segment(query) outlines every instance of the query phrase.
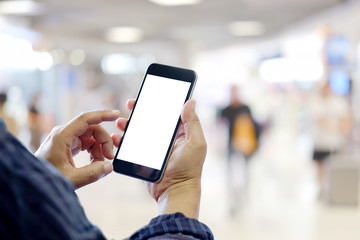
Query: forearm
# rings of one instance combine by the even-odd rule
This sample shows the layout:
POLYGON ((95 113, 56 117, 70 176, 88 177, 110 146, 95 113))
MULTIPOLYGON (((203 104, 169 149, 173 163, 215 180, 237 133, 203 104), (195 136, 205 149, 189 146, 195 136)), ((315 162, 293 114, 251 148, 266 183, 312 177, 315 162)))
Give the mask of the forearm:
POLYGON ((215 239, 210 229, 204 224, 197 220, 199 213, 201 190, 201 183, 200 179, 193 179, 172 185, 162 194, 157 199, 159 211, 159 216, 155 218, 147 225, 138 231, 129 238, 130 240, 134 239, 148 239, 153 238, 160 239, 186 239, 211 240, 215 239))
POLYGON ((181 183, 177 186, 173 187, 165 192, 159 197, 158 202, 158 207, 159 215, 168 214, 179 212, 190 218, 198 219, 199 213, 201 193, 201 184, 199 179, 190 183, 181 183))

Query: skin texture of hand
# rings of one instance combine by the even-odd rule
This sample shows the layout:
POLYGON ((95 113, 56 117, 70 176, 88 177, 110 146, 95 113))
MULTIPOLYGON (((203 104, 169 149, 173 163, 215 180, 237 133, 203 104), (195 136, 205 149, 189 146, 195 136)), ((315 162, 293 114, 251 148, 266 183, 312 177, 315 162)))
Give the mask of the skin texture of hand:
MULTIPOLYGON (((206 154, 207 146, 198 117, 195 112, 195 100, 189 100, 184 107, 181 116, 181 123, 171 155, 169 159, 165 173, 161 181, 157 183, 146 183, 147 188, 151 196, 157 201, 159 209, 159 214, 168 214, 177 212, 181 212, 187 216, 193 218, 198 218, 201 190, 201 177, 203 165, 206 154)), ((120 118, 117 122, 117 125, 120 130, 124 130, 128 120, 120 118)), ((130 100, 127 104, 130 111, 134 105, 134 100, 130 100)), ((120 136, 113 137, 116 147, 120 141, 120 136)))
POLYGON ((46 159, 51 163, 78 188, 93 182, 110 173, 113 169, 111 162, 105 161, 105 158, 109 159, 113 159, 113 139, 117 140, 121 137, 117 135, 110 136, 99 124, 104 121, 114 121, 119 117, 120 113, 119 111, 104 110, 84 113, 78 116, 68 123, 54 128, 35 154, 38 157, 46 159), (81 168, 76 168, 73 158, 78 152, 84 150, 89 151, 91 163, 81 168))

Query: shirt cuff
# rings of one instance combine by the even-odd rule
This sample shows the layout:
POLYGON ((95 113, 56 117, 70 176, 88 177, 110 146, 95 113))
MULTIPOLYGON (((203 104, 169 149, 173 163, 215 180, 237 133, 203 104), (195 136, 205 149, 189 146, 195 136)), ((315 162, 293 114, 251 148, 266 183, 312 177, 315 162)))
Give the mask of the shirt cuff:
MULTIPOLYGON (((155 237, 159 237, 166 234, 167 237, 173 235, 175 240, 175 237, 181 234, 182 238, 187 236, 191 239, 209 240, 213 240, 214 237, 210 229, 204 224, 195 219, 189 218, 181 213, 175 213, 173 214, 161 215, 151 220, 150 223, 132 235, 129 239, 147 239, 155 237)), ((180 239, 186 239, 185 237, 180 239)))

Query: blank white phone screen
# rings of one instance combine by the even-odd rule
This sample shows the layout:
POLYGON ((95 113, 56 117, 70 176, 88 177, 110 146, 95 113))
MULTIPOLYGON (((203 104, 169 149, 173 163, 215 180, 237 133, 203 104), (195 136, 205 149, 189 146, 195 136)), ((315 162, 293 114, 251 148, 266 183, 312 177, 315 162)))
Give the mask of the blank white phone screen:
POLYGON ((117 157, 119 159, 129 162, 160 170, 166 155, 184 103, 190 87, 191 83, 183 81, 165 78, 153 75, 147 75, 147 76, 138 99, 117 157))

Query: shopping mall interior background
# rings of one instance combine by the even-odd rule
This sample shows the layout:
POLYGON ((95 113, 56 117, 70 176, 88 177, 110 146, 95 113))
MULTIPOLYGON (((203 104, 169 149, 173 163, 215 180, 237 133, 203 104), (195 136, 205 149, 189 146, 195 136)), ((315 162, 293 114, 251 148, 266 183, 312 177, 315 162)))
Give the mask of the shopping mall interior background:
MULTIPOLYGON (((81 112, 100 109, 119 109, 125 118, 129 113, 125 106, 126 100, 135 97, 147 66, 154 62, 194 69, 198 74, 198 82, 193 97, 197 102, 197 109, 208 144, 208 151, 203 173, 200 219, 212 229, 216 239, 287 240, 309 240, 360 239, 359 185, 360 181, 360 46, 360 0, 163 0, 80 0, 76 1, 34 0, 0 0, 0 92, 7 93, 7 100, 0 115, 15 120, 10 129, 30 151, 35 151, 44 138, 54 126, 65 123, 81 112), (237 97, 251 109, 252 117, 261 129, 256 152, 246 159, 240 154, 228 154, 229 126, 221 111, 229 104, 231 86, 237 86, 237 97), (326 143, 331 155, 325 160, 312 159, 326 143), (320 131, 326 126, 325 134, 320 131)), ((90 186, 79 189, 77 193, 90 220, 101 228, 108 238, 123 239, 157 215, 156 204, 148 195, 141 181, 113 173, 90 186)), ((77 166, 88 164, 87 152, 76 156, 77 166)), ((110 132, 118 131, 113 123, 105 123, 104 127, 110 132)))

